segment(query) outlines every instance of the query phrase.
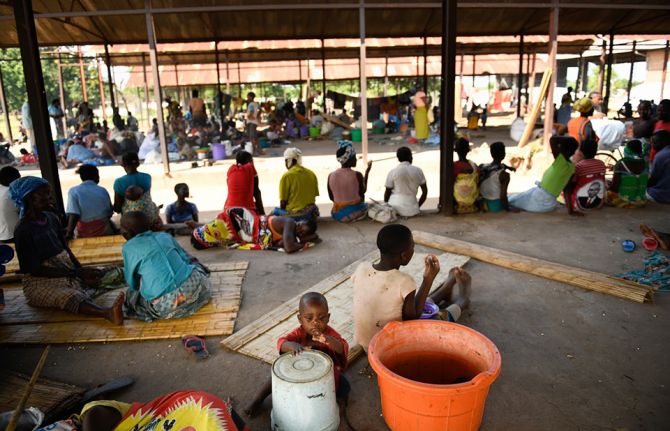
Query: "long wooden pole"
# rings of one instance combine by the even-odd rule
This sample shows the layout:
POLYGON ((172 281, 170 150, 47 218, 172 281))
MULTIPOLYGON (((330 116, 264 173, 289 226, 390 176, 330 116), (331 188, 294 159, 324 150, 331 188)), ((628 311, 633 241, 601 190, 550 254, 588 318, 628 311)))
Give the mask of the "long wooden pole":
POLYGON ((627 86, 627 103, 630 103, 630 96, 632 87, 633 79, 633 75, 635 62, 636 48, 636 41, 633 41, 633 45, 631 55, 631 62, 627 86))
MULTIPOLYGON (((0 65, 0 104, 2 105, 3 113, 6 123, 8 136, 11 143, 13 143, 13 136, 11 128, 11 123, 6 98, 4 82, 2 71, 1 62, 0 65)), ((59 69, 60 72, 60 66, 59 69)))
POLYGON ((448 252, 468 256, 483 262, 545 278, 585 289, 607 294, 641 303, 651 301, 653 296, 653 288, 622 279, 595 272, 523 255, 495 248, 440 236, 430 233, 414 230, 413 235, 415 243, 448 252))
POLYGON ((144 89, 144 95, 146 111, 146 124, 147 130, 150 130, 152 126, 152 122, 149 105, 150 105, 150 98, 148 82, 147 74, 146 61, 146 55, 142 52, 142 65, 143 69, 144 89))
POLYGON ((524 47, 524 35, 523 32, 520 36, 519 47, 519 65, 517 81, 517 105, 516 116, 521 118, 521 99, 523 83, 523 69, 524 47))
POLYGON ((664 97, 664 92, 667 75, 667 65, 669 57, 670 47, 670 40, 667 40, 666 42, 664 54, 664 59, 662 69, 661 86, 660 99, 662 100, 664 97))
POLYGON ((5 429, 5 431, 15 431, 19 419, 25 407, 34 386, 45 364, 51 346, 47 346, 44 350, 41 356, 28 384, 25 389, 22 397, 12 415, 8 424, 5 429))
POLYGON ((528 117, 523 135, 518 144, 518 147, 521 148, 527 144, 534 129, 537 119, 539 115, 543 99, 550 81, 550 75, 552 74, 552 70, 549 68, 547 68, 544 73, 540 87, 540 92, 539 97, 537 103, 534 104, 530 117, 528 117))
POLYGON ((613 32, 610 36, 610 41, 609 50, 607 58, 607 67, 605 87, 606 90, 605 93, 602 110, 606 117, 609 110, 609 105, 611 93, 611 82, 612 70, 613 54, 614 36, 613 32))
POLYGON ((461 102, 460 93, 457 98, 455 94, 456 57, 457 0, 442 0, 442 29, 440 100, 439 110, 440 116, 440 185, 439 210, 444 215, 454 215, 454 174, 453 160, 454 132, 456 123, 455 118, 455 104, 457 100, 460 110, 461 102))
POLYGON ((360 66, 359 68, 360 84, 361 115, 360 119, 362 135, 362 144, 363 160, 364 164, 367 164, 368 158, 368 136, 367 125, 368 117, 367 94, 366 41, 365 2, 364 0, 360 0, 359 11, 360 52, 359 54, 360 66))
POLYGON ((84 102, 88 102, 87 88, 86 83, 85 73, 82 54, 81 49, 81 47, 78 47, 78 55, 80 72, 80 76, 82 88, 82 92, 83 100, 84 102))
MULTIPOLYGON (((557 73, 552 73, 547 87, 545 104, 544 117, 543 142, 546 150, 549 152, 550 146, 549 142, 553 133, 554 111, 554 89, 556 85, 557 77, 557 73)), ((548 66, 552 71, 556 71, 557 63, 556 58, 558 45, 557 44, 557 39, 559 23, 559 9, 555 7, 550 10, 549 23, 549 27, 548 66)))
MULTIPOLYGON (((96 60, 97 66, 97 74, 100 99, 102 118, 104 120, 106 120, 106 107, 104 91, 104 86, 102 78, 102 70, 101 61, 98 57, 96 60)), ((64 99, 61 103, 62 103, 64 107, 64 99)))

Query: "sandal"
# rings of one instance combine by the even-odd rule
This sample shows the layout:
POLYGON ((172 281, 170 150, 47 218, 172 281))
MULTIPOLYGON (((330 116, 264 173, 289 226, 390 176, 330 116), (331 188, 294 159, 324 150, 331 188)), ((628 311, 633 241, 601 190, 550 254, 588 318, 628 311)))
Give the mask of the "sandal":
POLYGON ((198 360, 202 360, 209 357, 209 353, 206 348, 205 339, 196 336, 190 335, 182 337, 182 344, 185 349, 193 352, 198 360))

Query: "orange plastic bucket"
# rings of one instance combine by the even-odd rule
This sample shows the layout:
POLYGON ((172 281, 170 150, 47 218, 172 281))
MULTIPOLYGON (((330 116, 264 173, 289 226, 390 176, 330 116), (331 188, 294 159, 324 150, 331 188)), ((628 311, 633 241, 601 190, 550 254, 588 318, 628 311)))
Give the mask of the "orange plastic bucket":
POLYGON ((368 350, 369 361, 378 376, 383 416, 390 429, 394 431, 435 430, 454 431, 477 430, 481 423, 486 399, 490 386, 499 375, 501 368, 501 356, 496 346, 485 336, 474 330, 459 324, 433 320, 414 320, 403 322, 390 322, 371 340, 368 350))

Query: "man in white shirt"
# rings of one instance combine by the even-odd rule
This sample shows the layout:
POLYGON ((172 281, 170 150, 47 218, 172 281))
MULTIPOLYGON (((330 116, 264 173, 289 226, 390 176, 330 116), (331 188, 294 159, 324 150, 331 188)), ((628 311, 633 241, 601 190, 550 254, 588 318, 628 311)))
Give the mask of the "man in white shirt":
POLYGON ((14 230, 19 220, 19 212, 17 208, 10 197, 9 186, 12 182, 21 177, 19 172, 15 167, 8 166, 0 169, 0 241, 5 242, 13 242, 14 234, 14 230))
POLYGON ((427 186, 424 174, 420 168, 412 165, 413 158, 411 150, 407 147, 400 147, 397 151, 397 157, 400 163, 397 167, 390 171, 386 179, 384 201, 390 204, 397 212, 401 217, 411 217, 419 214, 421 205, 425 202, 427 195, 427 186), (416 196, 419 188, 421 188, 421 195, 418 201, 416 196))

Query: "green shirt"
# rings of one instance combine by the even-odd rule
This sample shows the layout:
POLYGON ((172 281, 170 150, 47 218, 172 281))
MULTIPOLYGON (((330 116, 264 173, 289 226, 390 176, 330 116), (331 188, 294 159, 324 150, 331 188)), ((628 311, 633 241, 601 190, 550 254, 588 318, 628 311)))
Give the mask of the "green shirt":
POLYGON ((319 194, 317 177, 312 171, 299 165, 294 165, 281 177, 279 188, 279 196, 281 201, 287 201, 286 210, 291 213, 298 212, 307 206, 315 203, 315 199, 319 194))
POLYGON ((558 197, 568 183, 575 171, 575 165, 570 161, 565 159, 564 155, 560 154, 551 165, 544 173, 540 185, 540 187, 554 196, 558 197))

